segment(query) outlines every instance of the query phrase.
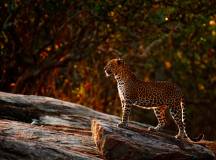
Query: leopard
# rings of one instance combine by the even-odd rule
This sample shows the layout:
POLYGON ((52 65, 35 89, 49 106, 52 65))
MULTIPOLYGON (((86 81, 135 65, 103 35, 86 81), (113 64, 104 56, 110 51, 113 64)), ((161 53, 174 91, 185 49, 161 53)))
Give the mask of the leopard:
POLYGON ((128 128, 128 125, 130 113, 133 108, 138 107, 144 109, 149 109, 153 110, 158 122, 157 126, 153 127, 149 127, 148 130, 155 131, 159 131, 163 130, 167 123, 166 116, 166 111, 168 110, 178 129, 178 133, 175 138, 184 140, 192 142, 197 142, 203 139, 204 134, 200 134, 197 138, 189 138, 186 132, 184 96, 182 91, 180 87, 174 83, 170 81, 144 81, 137 78, 130 68, 130 66, 126 64, 124 60, 120 58, 115 58, 117 59, 112 59, 108 61, 104 68, 105 73, 107 77, 113 76, 117 84, 118 94, 120 99, 122 110, 121 122, 117 126, 121 128, 128 128))

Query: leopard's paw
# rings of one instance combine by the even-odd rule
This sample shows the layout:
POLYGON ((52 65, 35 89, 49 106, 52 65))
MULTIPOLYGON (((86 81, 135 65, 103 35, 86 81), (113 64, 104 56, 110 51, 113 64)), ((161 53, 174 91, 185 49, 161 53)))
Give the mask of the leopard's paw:
POLYGON ((156 127, 148 127, 148 130, 151 131, 156 131, 156 128, 155 130, 156 127))
POLYGON ((122 122, 118 124, 117 127, 122 128, 127 128, 128 127, 127 123, 124 123, 122 122))
POLYGON ((157 127, 148 127, 148 130, 151 131, 158 131, 162 130, 163 126, 159 125, 155 126, 157 127))

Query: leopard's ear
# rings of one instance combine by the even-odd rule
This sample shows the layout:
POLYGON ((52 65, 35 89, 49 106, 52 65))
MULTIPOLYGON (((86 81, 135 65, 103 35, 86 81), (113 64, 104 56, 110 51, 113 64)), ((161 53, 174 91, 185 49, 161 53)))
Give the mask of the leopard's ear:
POLYGON ((117 58, 117 63, 118 65, 126 63, 124 61, 124 60, 119 58, 118 60, 117 58))

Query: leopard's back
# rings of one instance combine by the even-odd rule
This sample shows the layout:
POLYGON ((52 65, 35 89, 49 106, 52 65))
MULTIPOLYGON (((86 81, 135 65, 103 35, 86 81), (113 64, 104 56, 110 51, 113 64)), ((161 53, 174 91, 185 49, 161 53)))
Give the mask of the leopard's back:
POLYGON ((181 103, 179 102, 183 100, 183 95, 181 89, 175 84, 171 82, 165 81, 152 81, 146 82, 139 80, 135 80, 137 81, 133 81, 130 85, 130 82, 126 84, 125 85, 125 89, 121 90, 126 93, 122 93, 126 99, 130 101, 135 105, 140 107, 143 106, 144 108, 149 107, 157 107, 163 105, 165 105, 174 106, 171 104, 176 103, 181 103))

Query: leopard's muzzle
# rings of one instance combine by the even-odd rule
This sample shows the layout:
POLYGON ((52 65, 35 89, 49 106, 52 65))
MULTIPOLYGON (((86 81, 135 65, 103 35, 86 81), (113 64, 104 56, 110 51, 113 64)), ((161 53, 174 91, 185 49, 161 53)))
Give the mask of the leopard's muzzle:
POLYGON ((104 72, 105 70, 106 77, 108 77, 113 73, 106 67, 104 67, 104 72))

